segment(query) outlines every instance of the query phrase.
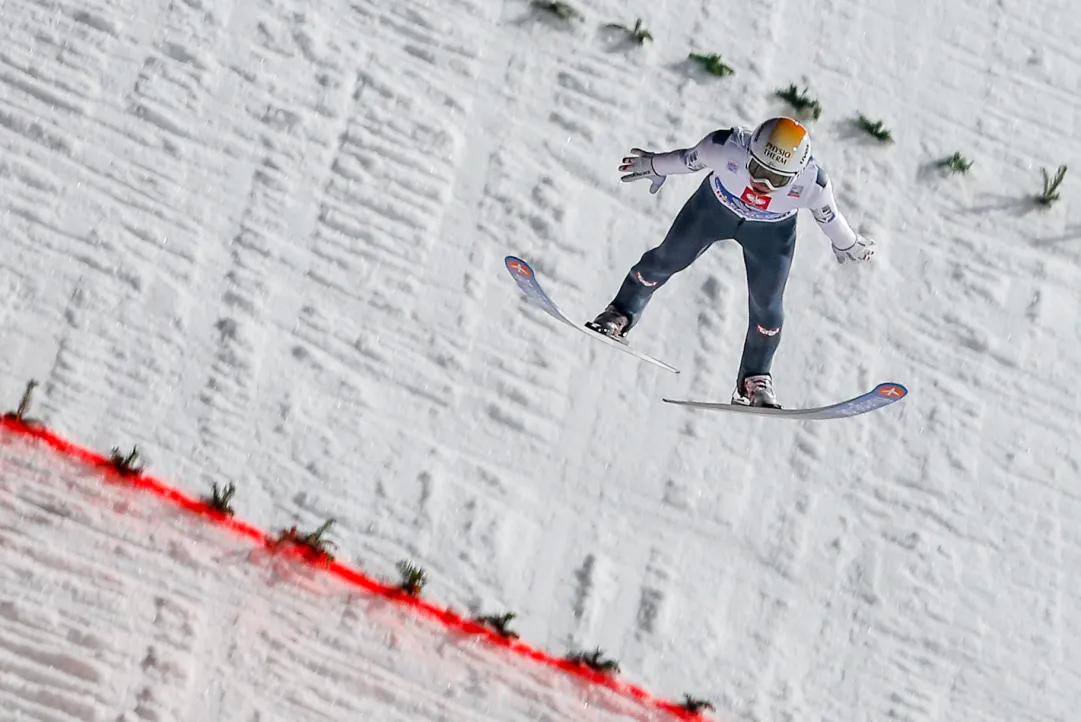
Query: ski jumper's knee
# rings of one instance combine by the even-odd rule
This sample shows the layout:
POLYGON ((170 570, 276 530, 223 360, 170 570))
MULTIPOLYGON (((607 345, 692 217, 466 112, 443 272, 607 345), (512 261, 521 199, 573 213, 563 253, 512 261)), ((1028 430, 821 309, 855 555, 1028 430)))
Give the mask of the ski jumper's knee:
POLYGON ((783 298, 795 245, 795 219, 773 223, 746 224, 737 240, 743 245, 748 287, 748 326, 739 378, 749 375, 769 373, 774 355, 779 345, 784 318, 783 298))
POLYGON ((661 244, 645 254, 634 270, 639 271, 647 283, 667 281, 671 276, 687 268, 716 241, 734 236, 739 224, 739 218, 719 204, 708 184, 704 181, 695 193, 688 199, 674 221, 661 244))
POLYGON ((644 254, 628 273, 620 290, 613 302, 615 306, 630 317, 633 325, 655 291, 665 284, 673 275, 686 269, 718 239, 734 237, 739 219, 718 203, 707 183, 703 183, 687 201, 673 222, 661 244, 644 254))
POLYGON ((783 296, 778 293, 772 293, 761 299, 755 299, 752 293, 749 305, 749 320, 751 327, 763 335, 774 336, 779 332, 784 320, 783 296))

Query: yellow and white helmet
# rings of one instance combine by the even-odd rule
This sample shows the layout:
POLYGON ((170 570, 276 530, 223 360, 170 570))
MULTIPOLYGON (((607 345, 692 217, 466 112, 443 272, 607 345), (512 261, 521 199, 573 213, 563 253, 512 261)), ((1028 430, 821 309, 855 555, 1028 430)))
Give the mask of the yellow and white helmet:
POLYGON ((806 166, 810 157, 810 146, 809 137, 805 127, 796 120, 786 117, 776 117, 763 122, 752 132, 750 144, 750 157, 748 161, 748 170, 752 179, 767 186, 772 190, 777 190, 789 184, 806 166))

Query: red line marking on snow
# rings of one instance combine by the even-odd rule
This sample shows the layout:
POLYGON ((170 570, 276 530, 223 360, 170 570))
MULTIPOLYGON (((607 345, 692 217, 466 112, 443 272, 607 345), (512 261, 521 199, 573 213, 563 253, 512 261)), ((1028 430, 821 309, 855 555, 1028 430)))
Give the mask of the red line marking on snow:
POLYGON ((99 469, 105 482, 146 490, 167 502, 272 550, 290 552, 303 561, 319 568, 353 586, 401 605, 441 623, 449 629, 480 637, 497 647, 502 647, 524 658, 559 670, 593 684, 604 687, 651 708, 665 712, 683 720, 707 720, 703 715, 691 713, 675 703, 657 698, 643 688, 552 655, 516 639, 508 639, 482 625, 423 599, 409 596, 397 588, 376 580, 362 572, 336 561, 326 565, 309 551, 295 545, 284 548, 275 537, 250 524, 216 511, 200 500, 184 493, 149 474, 122 476, 111 465, 108 458, 64 439, 43 426, 31 426, 12 418, 0 418, 0 429, 43 442, 60 455, 99 469))

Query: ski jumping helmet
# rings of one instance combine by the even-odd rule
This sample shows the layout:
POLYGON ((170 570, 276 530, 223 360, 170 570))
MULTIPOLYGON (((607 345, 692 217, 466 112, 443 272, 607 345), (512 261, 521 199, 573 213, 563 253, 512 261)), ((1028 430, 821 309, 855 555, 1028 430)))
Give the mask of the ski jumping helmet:
POLYGON ((747 167, 752 180, 765 185, 775 191, 789 184, 795 176, 805 168, 810 156, 809 134, 801 123, 788 117, 776 117, 765 121, 752 132, 750 144, 750 156, 747 167))

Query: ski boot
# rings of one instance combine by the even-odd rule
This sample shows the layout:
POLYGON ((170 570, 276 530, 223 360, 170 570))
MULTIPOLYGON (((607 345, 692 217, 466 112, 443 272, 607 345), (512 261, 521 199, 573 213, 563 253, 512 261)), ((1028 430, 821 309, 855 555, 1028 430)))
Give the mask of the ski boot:
POLYGON ((746 376, 735 390, 731 400, 732 404, 748 406, 774 408, 778 409, 782 408, 777 399, 773 389, 771 376, 767 374, 746 376))
POLYGON ((621 343, 627 343, 625 337, 630 325, 630 319, 612 305, 610 305, 593 320, 585 323, 585 327, 621 343))

